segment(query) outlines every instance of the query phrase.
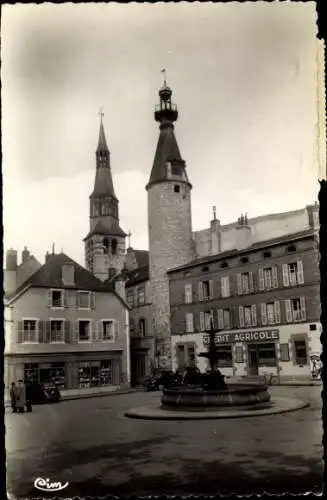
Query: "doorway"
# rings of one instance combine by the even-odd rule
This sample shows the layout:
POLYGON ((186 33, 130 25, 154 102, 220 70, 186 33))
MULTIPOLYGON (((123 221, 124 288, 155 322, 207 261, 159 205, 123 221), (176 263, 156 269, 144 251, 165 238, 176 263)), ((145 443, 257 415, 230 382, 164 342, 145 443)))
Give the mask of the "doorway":
POLYGON ((248 347, 248 355, 249 353, 248 360, 249 358, 248 367, 248 372, 250 376, 258 376, 259 358, 257 346, 256 344, 251 345, 251 343, 248 347))

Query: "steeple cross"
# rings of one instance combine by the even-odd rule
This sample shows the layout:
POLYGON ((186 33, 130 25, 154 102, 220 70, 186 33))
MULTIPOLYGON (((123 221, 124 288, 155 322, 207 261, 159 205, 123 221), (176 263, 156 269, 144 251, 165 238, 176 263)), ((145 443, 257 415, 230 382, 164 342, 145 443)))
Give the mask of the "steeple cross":
POLYGON ((101 106, 98 114, 100 116, 101 120, 101 122, 103 117, 104 117, 103 109, 101 106))

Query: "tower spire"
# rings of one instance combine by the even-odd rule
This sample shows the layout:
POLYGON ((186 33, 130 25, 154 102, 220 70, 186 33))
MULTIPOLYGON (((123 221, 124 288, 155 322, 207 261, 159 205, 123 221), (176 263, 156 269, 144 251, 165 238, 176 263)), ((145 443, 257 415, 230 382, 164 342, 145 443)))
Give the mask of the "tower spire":
POLYGON ((104 115, 102 107, 99 109, 100 123, 99 137, 98 141, 97 152, 101 152, 99 151, 105 152, 109 152, 109 151, 106 140, 103 123, 103 119, 104 115))
POLYGON ((164 76, 164 86, 159 89, 159 98, 160 102, 155 107, 154 117, 156 121, 160 123, 160 133, 154 160, 149 181, 146 188, 147 190, 152 184, 169 180, 185 182, 190 185, 186 174, 185 163, 181 156, 180 152, 174 132, 174 123, 178 117, 177 105, 172 102, 172 92, 171 88, 167 86, 166 79, 166 69, 161 70, 164 76))

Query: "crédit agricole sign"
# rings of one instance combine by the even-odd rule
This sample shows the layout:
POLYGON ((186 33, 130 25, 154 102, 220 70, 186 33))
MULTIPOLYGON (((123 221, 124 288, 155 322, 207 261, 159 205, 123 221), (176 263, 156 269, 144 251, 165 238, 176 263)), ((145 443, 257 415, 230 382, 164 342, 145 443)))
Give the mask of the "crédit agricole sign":
MULTIPOLYGON (((241 342, 245 342, 249 343, 251 342, 255 343, 260 342, 274 341, 279 340, 279 330, 275 329, 273 330, 250 331, 243 332, 237 333, 239 332, 224 333, 216 334, 215 339, 216 344, 223 344, 241 342)), ((208 342, 207 338, 204 338, 204 344, 207 344, 208 342)))

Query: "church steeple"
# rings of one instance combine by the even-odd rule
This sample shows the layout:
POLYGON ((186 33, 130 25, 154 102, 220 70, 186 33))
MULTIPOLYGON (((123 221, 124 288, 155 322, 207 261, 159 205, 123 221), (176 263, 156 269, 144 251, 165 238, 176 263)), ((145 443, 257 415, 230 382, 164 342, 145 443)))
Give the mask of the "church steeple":
POLYGON ((101 117, 99 134, 98 145, 96 151, 96 172, 94 188, 91 197, 105 196, 109 196, 112 198, 117 200, 114 190, 112 176, 111 172, 110 157, 110 152, 107 145, 104 129, 103 122, 103 114, 101 111, 101 117))
POLYGON ((107 279, 109 274, 113 274, 113 270, 117 272, 122 269, 125 250, 125 240, 126 234, 121 228, 119 224, 119 215, 118 200, 115 194, 112 177, 110 159, 110 153, 108 148, 104 130, 103 119, 103 114, 101 110, 100 117, 101 115, 98 143, 96 151, 96 170, 94 188, 90 196, 90 231, 84 240, 85 244, 86 264, 88 269, 101 279, 107 279))
POLYGON ((164 73, 164 83, 159 92, 159 103, 155 107, 154 117, 156 121, 160 123, 160 133, 154 160, 149 181, 146 187, 147 190, 151 185, 160 182, 164 182, 168 180, 174 180, 188 183, 191 188, 186 172, 186 167, 185 162, 182 158, 180 152, 174 132, 174 123, 178 118, 178 112, 177 105, 172 102, 172 92, 171 88, 167 86, 165 69, 161 71, 164 73))

